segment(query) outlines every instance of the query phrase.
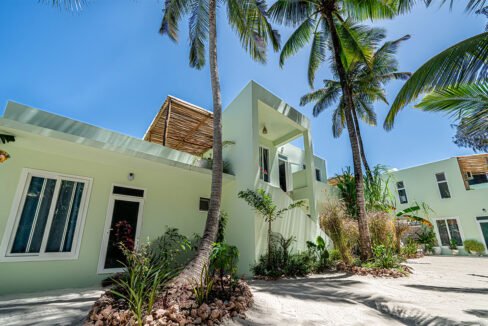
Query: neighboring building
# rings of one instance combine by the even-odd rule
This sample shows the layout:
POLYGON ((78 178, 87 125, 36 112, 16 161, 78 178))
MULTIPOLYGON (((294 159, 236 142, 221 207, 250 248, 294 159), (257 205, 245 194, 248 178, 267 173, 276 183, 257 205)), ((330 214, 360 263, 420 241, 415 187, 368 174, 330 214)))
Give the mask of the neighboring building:
MULTIPOLYGON (((212 146, 212 113, 169 96, 146 133, 143 140, 130 137, 9 101, 0 123, 0 134, 15 136, 15 141, 0 145, 12 157, 0 165, 0 280, 0 294, 27 292, 60 288, 95 286, 110 273, 120 271, 120 254, 115 245, 116 230, 129 229, 128 236, 137 243, 161 236, 168 226, 178 228, 182 234, 203 233, 210 190, 211 172, 207 167, 209 160, 200 159, 212 146)), ((223 112, 223 139, 232 143, 224 151, 225 161, 230 164, 224 175, 222 209, 229 213, 230 219, 227 230, 227 240, 240 249, 240 273, 249 273, 249 267, 265 249, 267 225, 245 202, 237 198, 238 190, 265 188, 279 206, 287 206, 295 200, 307 200, 307 207, 295 209, 273 224, 274 231, 296 238, 295 249, 304 249, 306 240, 314 239, 319 233, 317 208, 325 198, 324 191, 327 179, 325 161, 313 155, 309 119, 254 82, 250 82, 223 112), (290 145, 303 138, 303 149, 290 145)))
POLYGON ((399 204, 397 209, 401 210, 422 202, 426 203, 432 210, 429 217, 434 226, 439 243, 442 247, 444 253, 449 253, 449 243, 453 238, 464 254, 463 246, 463 240, 476 239, 488 246, 488 154, 475 155, 452 158, 392 172, 391 188, 399 204))

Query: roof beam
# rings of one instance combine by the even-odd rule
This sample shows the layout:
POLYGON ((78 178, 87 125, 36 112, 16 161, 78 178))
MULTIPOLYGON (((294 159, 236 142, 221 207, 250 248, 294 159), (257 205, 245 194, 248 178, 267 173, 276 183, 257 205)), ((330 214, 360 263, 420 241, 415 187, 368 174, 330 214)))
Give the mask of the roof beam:
POLYGON ((292 141, 301 136, 302 136, 303 132, 303 131, 295 129, 287 134, 284 135, 273 141, 273 145, 277 147, 281 146, 292 141))

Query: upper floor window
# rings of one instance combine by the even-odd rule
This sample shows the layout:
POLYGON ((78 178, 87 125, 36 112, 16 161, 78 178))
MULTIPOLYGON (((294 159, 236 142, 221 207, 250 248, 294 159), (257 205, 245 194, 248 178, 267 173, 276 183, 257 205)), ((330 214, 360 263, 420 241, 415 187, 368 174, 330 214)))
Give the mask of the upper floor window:
POLYGON ((60 175, 52 173, 32 171, 28 173, 12 229, 10 231, 10 237, 6 253, 10 257, 48 257, 73 258, 78 251, 79 241, 84 217, 90 179, 60 175))
POLYGON ((259 163, 260 175, 260 179, 266 182, 270 182, 269 169, 269 151, 268 149, 263 147, 259 147, 259 163))
POLYGON ((321 171, 320 169, 319 169, 315 169, 315 172, 316 180, 320 182, 321 180, 322 182, 321 171))
POLYGON ((451 198, 451 197, 447 181, 445 175, 443 172, 435 174, 439 189, 441 197, 442 198, 451 198))
POLYGON ((400 181, 396 183, 399 199, 401 204, 409 203, 408 202, 407 196, 405 188, 403 181, 400 181))

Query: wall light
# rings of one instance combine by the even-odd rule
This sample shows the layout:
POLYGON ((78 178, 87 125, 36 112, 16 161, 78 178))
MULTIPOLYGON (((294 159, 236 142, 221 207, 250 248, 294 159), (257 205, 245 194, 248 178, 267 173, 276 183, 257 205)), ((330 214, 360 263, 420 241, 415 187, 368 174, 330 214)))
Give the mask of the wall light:
POLYGON ((264 125, 262 130, 262 134, 266 135, 268 132, 268 131, 265 125, 264 125))
POLYGON ((6 151, 0 150, 0 163, 2 163, 9 159, 10 157, 10 156, 6 151))
POLYGON ((133 181, 135 178, 135 174, 131 172, 128 174, 128 179, 129 181, 133 181))

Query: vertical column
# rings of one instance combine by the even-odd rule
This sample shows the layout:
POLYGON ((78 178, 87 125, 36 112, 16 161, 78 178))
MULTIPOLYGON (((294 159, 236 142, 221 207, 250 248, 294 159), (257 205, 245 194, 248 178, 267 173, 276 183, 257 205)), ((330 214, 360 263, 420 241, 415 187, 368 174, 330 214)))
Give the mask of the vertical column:
POLYGON ((312 140, 310 129, 308 129, 303 133, 305 156, 306 172, 307 186, 307 190, 310 208, 310 214, 313 220, 318 220, 317 205, 315 195, 315 169, 312 140))

